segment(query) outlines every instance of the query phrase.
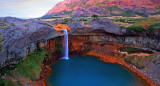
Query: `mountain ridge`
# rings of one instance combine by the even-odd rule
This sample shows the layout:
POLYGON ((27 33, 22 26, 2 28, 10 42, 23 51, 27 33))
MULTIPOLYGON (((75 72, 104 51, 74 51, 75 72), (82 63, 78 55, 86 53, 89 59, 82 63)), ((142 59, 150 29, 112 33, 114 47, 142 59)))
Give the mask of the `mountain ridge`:
POLYGON ((126 14, 132 13, 135 14, 139 14, 148 15, 152 15, 156 13, 160 12, 160 0, 65 0, 61 2, 60 2, 57 4, 50 10, 48 12, 46 15, 56 16, 57 15, 61 15, 78 16, 90 16, 94 14, 100 15, 103 16, 117 15, 121 15, 126 12, 127 12, 126 14))

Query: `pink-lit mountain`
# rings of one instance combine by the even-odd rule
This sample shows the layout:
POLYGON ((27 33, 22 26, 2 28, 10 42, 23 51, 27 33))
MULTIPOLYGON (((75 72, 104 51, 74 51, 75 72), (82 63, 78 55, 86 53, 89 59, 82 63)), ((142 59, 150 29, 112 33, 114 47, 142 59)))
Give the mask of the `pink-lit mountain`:
POLYGON ((61 15, 66 16, 64 15, 73 16, 89 16, 95 14, 103 16, 118 15, 127 16, 140 15, 144 16, 145 15, 151 15, 156 14, 160 12, 160 0, 65 0, 61 2, 60 2, 50 10, 48 12, 46 15, 55 16, 61 15))

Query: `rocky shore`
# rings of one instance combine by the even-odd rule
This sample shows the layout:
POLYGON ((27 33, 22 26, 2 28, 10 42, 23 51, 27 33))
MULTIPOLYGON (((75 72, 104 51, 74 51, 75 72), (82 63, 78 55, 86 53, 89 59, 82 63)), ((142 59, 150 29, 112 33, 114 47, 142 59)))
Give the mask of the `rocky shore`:
MULTIPOLYGON (((127 53, 125 56, 123 52, 122 52, 119 50, 123 47, 133 47, 135 46, 130 46, 117 43, 113 42, 99 42, 93 41, 90 39, 90 35, 84 36, 74 36, 70 35, 69 38, 70 54, 70 58, 71 56, 80 55, 78 56, 88 55, 92 56, 97 57, 102 61, 109 63, 114 63, 119 64, 125 67, 135 73, 137 76, 142 78, 142 82, 145 83, 146 86, 158 86, 160 84, 159 81, 159 77, 158 72, 150 72, 150 70, 155 71, 159 71, 159 69, 154 69, 149 67, 152 63, 145 58, 147 56, 151 54, 153 54, 153 51, 152 53, 150 52, 142 51, 138 53, 130 53, 132 54, 127 53), (141 69, 142 68, 136 65, 137 64, 127 63, 125 59, 130 58, 128 57, 133 56, 135 55, 141 55, 139 56, 135 56, 135 60, 132 61, 134 62, 139 61, 136 59, 140 59, 144 62, 140 62, 140 66, 145 66, 145 68, 141 69)), ((56 39, 51 39, 46 42, 50 42, 48 41, 52 42, 50 43, 51 45, 47 48, 54 50, 55 50, 55 45, 57 45, 56 43, 52 41, 56 39)), ((91 38, 93 36, 92 34, 91 38)), ((60 38, 63 39, 63 37, 60 38)), ((158 66, 159 65, 155 66, 158 67, 158 66)))
POLYGON ((112 63, 119 64, 125 67, 136 74, 140 77, 145 80, 144 84, 145 82, 145 86, 158 86, 150 79, 146 77, 148 76, 144 76, 142 72, 138 70, 135 66, 128 64, 125 62, 123 62, 125 61, 120 58, 118 59, 115 57, 113 57, 101 54, 94 52, 90 52, 85 55, 89 55, 92 56, 97 57, 102 61, 106 62, 107 63, 112 63))

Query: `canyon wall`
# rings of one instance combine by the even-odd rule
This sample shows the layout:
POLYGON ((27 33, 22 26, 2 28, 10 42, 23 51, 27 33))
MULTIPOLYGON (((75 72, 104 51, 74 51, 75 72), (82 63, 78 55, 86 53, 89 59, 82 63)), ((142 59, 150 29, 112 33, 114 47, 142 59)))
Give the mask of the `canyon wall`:
POLYGON ((48 23, 43 21, 33 20, 23 20, 15 18, 10 17, 6 17, 4 18, 0 18, 0 68, 10 64, 15 64, 20 61, 19 60, 19 59, 23 59, 28 55, 32 53, 40 47, 46 45, 46 40, 52 38, 59 36, 61 35, 59 34, 57 34, 55 29, 48 23))
MULTIPOLYGON (((47 44, 46 42, 48 39, 55 38, 59 36, 63 36, 63 33, 56 33, 56 31, 52 26, 52 25, 46 22, 32 20, 26 21, 14 18, 0 18, 1 21, 5 21, 5 24, 9 25, 14 22, 15 26, 10 26, 10 28, 7 32, 7 33, 2 34, 4 38, 3 42, 2 43, 0 54, 0 61, 1 67, 3 67, 10 64, 17 63, 17 60, 22 59, 36 50, 41 46, 45 46, 47 44)), ((88 40, 94 42, 112 42, 129 45, 145 49, 150 49, 157 50, 157 52, 160 48, 160 44, 159 39, 160 41, 160 34, 159 36, 160 31, 155 31, 150 33, 148 37, 145 33, 132 33, 128 31, 124 28, 120 28, 119 26, 108 19, 96 19, 98 20, 94 20, 90 21, 87 25, 84 25, 80 22, 74 22, 68 23, 68 25, 71 29, 71 30, 68 35, 75 36, 89 36, 88 40)))
MULTIPOLYGON (((106 19, 96 19, 91 21, 87 24, 85 25, 80 22, 71 22, 67 24, 71 29, 69 33, 69 45, 70 55, 82 55, 88 53, 86 52, 90 52, 89 56, 90 54, 105 55, 105 58, 102 59, 106 59, 106 57, 115 57, 117 58, 113 60, 113 62, 118 58, 119 60, 120 48, 123 46, 136 47, 146 51, 150 51, 152 50, 159 51, 160 47, 160 30, 156 30, 149 32, 132 32, 124 28, 121 28, 110 20, 105 18, 106 19)), ((55 56, 52 60, 59 58, 56 58, 56 54, 61 55, 61 51, 63 50, 62 44, 63 38, 63 32, 57 33, 50 23, 41 21, 34 20, 30 20, 26 21, 15 18, 0 18, 0 24, 2 24, 6 27, 2 27, 5 28, 10 27, 10 29, 0 29, 0 32, 3 32, 0 36, 5 38, 4 39, 1 44, 2 44, 0 53, 0 68, 9 65, 16 64, 25 59, 26 56, 29 55, 35 51, 39 49, 41 49, 46 48, 49 54, 48 58, 49 57, 55 56)), ((156 61, 158 62, 152 63, 149 59, 149 66, 148 63, 145 69, 144 70, 146 71, 139 71, 141 72, 152 79, 154 79, 155 82, 159 82, 159 78, 160 73, 159 66, 159 60, 156 61)), ((124 62, 124 59, 120 60, 120 61, 124 62)), ((141 57, 137 57, 140 58, 143 60, 141 57)))
POLYGON ((158 51, 160 50, 160 41, 158 37, 158 39, 156 38, 152 38, 145 36, 133 36, 123 35, 119 35, 108 33, 103 32, 105 31, 100 30, 98 31, 97 29, 95 32, 94 30, 92 34, 92 32, 87 34, 88 33, 82 34, 80 35, 84 36, 87 35, 89 36, 89 40, 95 42, 113 42, 127 45, 131 45, 137 47, 145 49, 152 49, 158 51))

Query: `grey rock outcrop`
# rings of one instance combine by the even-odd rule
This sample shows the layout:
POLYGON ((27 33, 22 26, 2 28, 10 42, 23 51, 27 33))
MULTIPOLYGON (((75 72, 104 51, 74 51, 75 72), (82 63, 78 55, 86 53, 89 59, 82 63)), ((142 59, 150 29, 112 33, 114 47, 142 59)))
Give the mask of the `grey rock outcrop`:
POLYGON ((91 30, 99 29, 104 31, 108 33, 120 34, 120 30, 119 25, 114 23, 110 20, 106 18, 104 19, 98 19, 91 21, 90 21, 88 25, 92 26, 91 27, 91 30))
POLYGON ((1 37, 3 37, 3 42, 0 44, 2 44, 0 54, 0 60, 1 66, 3 66, 8 65, 4 63, 7 61, 10 61, 12 59, 22 58, 23 59, 28 54, 34 52, 37 48, 37 43, 40 42, 44 42, 45 45, 45 41, 50 38, 58 36, 57 35, 55 29, 46 22, 41 21, 25 20, 18 19, 16 18, 7 17, 5 18, 0 18, 1 24, 3 21, 4 26, 7 26, 8 28, 8 29, 4 27, 2 30, 2 26, 0 27, 1 31, 1 37), (52 36, 51 34, 52 32, 52 36))

